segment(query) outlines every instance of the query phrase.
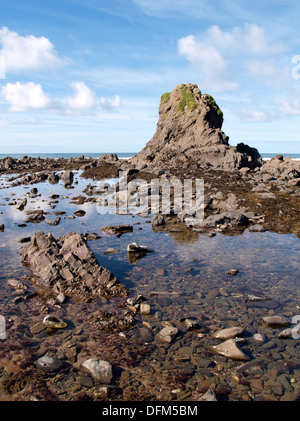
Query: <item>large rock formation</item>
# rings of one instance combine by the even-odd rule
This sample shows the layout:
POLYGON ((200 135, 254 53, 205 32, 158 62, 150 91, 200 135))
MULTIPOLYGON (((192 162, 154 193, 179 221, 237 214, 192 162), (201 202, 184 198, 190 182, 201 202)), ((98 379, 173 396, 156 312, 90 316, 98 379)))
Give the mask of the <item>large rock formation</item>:
POLYGON ((159 107, 159 118, 156 132, 153 137, 141 151, 130 160, 138 169, 161 170, 165 168, 192 165, 197 166, 212 167, 217 169, 230 170, 239 169, 243 167, 255 168, 261 166, 263 162, 257 150, 241 143, 236 146, 230 146, 227 137, 222 130, 223 114, 213 98, 209 95, 202 94, 196 84, 182 84, 175 87, 174 91, 162 95, 159 107))
POLYGON ((118 296, 126 296, 127 292, 125 286, 119 282, 113 274, 107 269, 99 265, 94 255, 88 246, 82 234, 72 232, 62 237, 56 239, 50 234, 46 234, 39 230, 33 237, 32 242, 20 249, 23 264, 29 267, 32 271, 33 279, 37 286, 43 287, 43 290, 56 295, 62 293, 67 296, 82 300, 86 300, 103 296, 107 297, 118 296))

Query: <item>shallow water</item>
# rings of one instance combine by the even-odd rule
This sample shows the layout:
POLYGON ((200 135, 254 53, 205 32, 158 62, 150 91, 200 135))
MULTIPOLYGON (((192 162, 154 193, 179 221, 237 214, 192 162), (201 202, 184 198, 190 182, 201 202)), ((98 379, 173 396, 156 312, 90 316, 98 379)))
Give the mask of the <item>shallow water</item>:
MULTIPOLYGON (((240 235, 230 236, 219 233, 211 238, 205 233, 190 232, 182 227, 180 232, 169 232, 165 229, 154 232, 149 218, 132 215, 99 214, 95 203, 71 204, 71 198, 78 196, 92 180, 82 180, 77 172, 74 189, 66 189, 62 183, 52 185, 46 182, 28 186, 9 187, 6 175, 0 178, 0 224, 5 223, 5 231, 0 233, 0 313, 6 319, 6 339, 1 341, 2 386, 0 400, 22 399, 27 400, 72 399, 97 398, 97 384, 89 384, 81 379, 78 368, 79 356, 88 355, 109 360, 119 371, 114 378, 114 385, 122 390, 116 397, 112 394, 111 399, 174 399, 185 400, 194 399, 209 387, 216 391, 219 400, 295 400, 299 396, 300 374, 299 360, 300 352, 299 339, 278 339, 278 334, 282 329, 272 329, 262 326, 262 317, 274 314, 283 315, 291 320, 300 313, 299 291, 300 241, 295 235, 281 235, 269 232, 252 234, 247 230, 240 235), (45 331, 34 335, 29 329, 43 318, 43 300, 39 296, 15 303, 12 288, 7 285, 7 280, 29 274, 29 270, 21 264, 18 239, 31 236, 38 230, 51 232, 56 238, 69 232, 98 233, 102 238, 88 243, 101 265, 111 270, 128 289, 130 298, 142 293, 151 307, 151 316, 136 315, 137 325, 122 337, 117 333, 108 335, 98 331, 87 319, 100 308, 109 308, 114 305, 96 300, 90 303, 80 303, 70 300, 60 308, 54 307, 51 311, 69 320, 68 329, 48 335, 45 331), (213 331, 235 325, 244 327, 246 342, 239 345, 252 361, 259 360, 265 364, 262 370, 245 377, 235 371, 243 364, 212 353, 209 346, 220 343, 212 337, 213 331), (42 222, 19 227, 26 219, 25 211, 17 210, 13 200, 23 196, 34 187, 38 188, 38 197, 28 200, 26 210, 39 208, 49 212, 49 218, 55 219, 54 211, 64 211, 59 226, 50 226, 42 222), (149 323, 154 331, 160 330, 166 321, 180 328, 180 335, 167 347, 157 344, 155 340, 143 339, 141 332, 143 322, 149 323), (68 368, 53 374, 45 374, 35 377, 35 360, 48 352, 67 362, 68 368), (134 241, 155 251, 136 261, 130 262, 126 247, 134 241), (118 238, 102 231, 103 226, 132 223, 134 230, 118 238), (192 332, 183 331, 181 320, 193 317, 200 321, 201 328, 192 332), (244 301, 247 293, 266 295, 270 300, 251 303, 244 301), (259 344, 253 340, 254 333, 263 333, 267 336, 264 344, 259 344), (87 212, 83 217, 67 218, 80 208, 87 212), (27 373, 31 380, 20 385, 18 377, 27 373), (50 203, 50 193, 59 194, 58 203, 50 203), (103 255, 108 247, 118 249, 117 253, 103 255), (228 275, 227 271, 234 268, 240 270, 236 276, 228 275)), ((29 288, 34 293, 34 285, 29 288)))

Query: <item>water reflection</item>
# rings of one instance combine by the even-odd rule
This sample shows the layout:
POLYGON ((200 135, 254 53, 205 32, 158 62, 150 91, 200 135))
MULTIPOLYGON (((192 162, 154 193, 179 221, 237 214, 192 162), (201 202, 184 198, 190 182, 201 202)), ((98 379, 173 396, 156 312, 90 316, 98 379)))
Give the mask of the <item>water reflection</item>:
MULTIPOLYGON (((265 361, 270 365, 292 360, 295 367, 285 374, 290 382, 298 369, 299 355, 299 343, 293 339, 279 340, 276 332, 269 329, 263 331, 261 320, 263 316, 277 312, 291 318, 300 311, 299 295, 300 241, 295 235, 281 235, 269 232, 252 233, 247 230, 234 236, 228 236, 218 233, 211 238, 205 233, 188 230, 184 224, 171 224, 169 228, 152 228, 151 216, 125 215, 98 212, 96 202, 74 203, 74 198, 82 196, 88 199, 94 196, 83 192, 91 181, 80 179, 80 173, 75 173, 74 190, 66 189, 61 181, 54 185, 45 182, 34 185, 7 188, 7 177, 2 177, 4 188, 0 189, 0 224, 5 224, 5 230, 0 235, 0 313, 10 320, 7 330, 7 347, 10 341, 18 342, 29 341, 28 352, 33 349, 37 354, 58 349, 67 361, 72 363, 74 347, 68 348, 72 339, 81 352, 101 352, 119 363, 121 358, 118 353, 114 354, 111 349, 122 349, 122 357, 127 364, 137 350, 143 355, 137 344, 141 341, 140 328, 144 327, 141 322, 149 323, 154 330, 160 328, 161 321, 179 325, 179 321, 189 317, 200 319, 204 330, 194 334, 182 335, 164 351, 152 341, 146 352, 151 354, 139 363, 145 366, 147 374, 150 367, 161 387, 165 387, 165 370, 172 371, 169 367, 192 367, 191 381, 204 387, 202 382, 219 375, 215 367, 222 364, 223 378, 231 388, 231 399, 242 400, 244 389, 231 381, 234 363, 210 355, 204 346, 215 343, 208 332, 237 324, 245 327, 248 337, 262 330, 268 337, 265 347, 259 347, 250 341, 247 348, 252 357, 265 361), (88 318, 108 304, 95 301, 87 305, 69 300, 58 311, 70 321, 71 329, 48 336, 45 332, 34 334, 29 330, 43 318, 39 297, 15 303, 13 292, 6 283, 9 278, 20 278, 30 272, 20 264, 19 248, 24 246, 17 241, 23 237, 31 237, 39 229, 58 237, 70 232, 95 233, 101 238, 88 243, 101 265, 108 268, 129 290, 131 298, 140 294, 147 298, 151 308, 151 315, 146 318, 137 317, 137 327, 126 334, 130 341, 121 343, 118 335, 106 337, 104 342, 100 332, 88 323, 88 318), (48 225, 45 221, 20 227, 26 219, 26 210, 41 209, 53 220, 59 212, 61 220, 58 226, 48 225), (138 259, 129 257, 127 245, 134 242, 143 245, 154 251, 138 259), (24 211, 17 210, 15 205, 7 205, 14 198, 22 198, 35 186, 38 190, 37 196, 29 198, 24 211), (102 229, 112 225, 132 225, 132 231, 119 236, 109 234, 102 229), (271 299, 250 305, 245 300, 245 293, 255 293, 271 299), (73 214, 79 209, 84 210, 86 215, 78 217, 73 214), (235 277, 226 273, 232 269, 239 269, 235 277), (54 200, 50 199, 52 193, 60 196, 54 200), (114 249, 115 253, 106 253, 108 249, 114 249), (205 369, 199 369, 198 364, 203 364, 205 369), (205 367, 205 360, 211 361, 205 367), (106 343, 110 344, 106 350, 106 343)), ((72 393, 67 385, 72 383, 71 378, 63 376, 65 391, 61 399, 69 399, 72 393)), ((270 383, 268 367, 262 375, 262 382, 270 383)), ((188 380, 184 387, 188 390, 194 390, 195 386, 188 380)), ((273 387, 268 394, 278 400, 273 387)), ((247 385, 250 395, 256 396, 251 387, 247 385)), ((31 365, 35 354, 28 359, 27 364, 31 365)), ((172 390, 178 388, 176 381, 172 390)), ((143 372, 138 372, 137 376, 143 376, 143 372)))

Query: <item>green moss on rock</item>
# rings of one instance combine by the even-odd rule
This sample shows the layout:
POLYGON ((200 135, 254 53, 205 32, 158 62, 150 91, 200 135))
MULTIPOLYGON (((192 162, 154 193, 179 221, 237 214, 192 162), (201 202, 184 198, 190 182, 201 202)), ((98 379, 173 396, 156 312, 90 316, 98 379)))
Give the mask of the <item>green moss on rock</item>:
POLYGON ((171 94, 170 92, 168 92, 164 93, 161 97, 161 101, 162 103, 166 103, 169 99, 171 94))
POLYGON ((187 107, 188 111, 192 110, 197 107, 198 104, 197 103, 194 98, 193 94, 189 90, 188 91, 186 86, 185 86, 181 88, 181 98, 177 107, 177 111, 181 111, 183 112, 185 111, 185 107, 187 107))
POLYGON ((222 111, 217 104, 214 99, 211 95, 206 94, 202 96, 202 97, 205 103, 211 106, 216 111, 218 115, 223 116, 223 112, 222 111))

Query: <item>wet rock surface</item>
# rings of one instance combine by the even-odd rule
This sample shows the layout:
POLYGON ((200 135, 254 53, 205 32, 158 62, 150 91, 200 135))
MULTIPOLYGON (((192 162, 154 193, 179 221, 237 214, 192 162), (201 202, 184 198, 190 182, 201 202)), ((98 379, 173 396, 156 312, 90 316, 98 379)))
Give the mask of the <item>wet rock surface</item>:
POLYGON ((36 284, 50 289, 52 292, 57 294, 62 293, 67 296, 74 297, 78 299, 86 299, 104 296, 108 297, 127 294, 125 288, 109 270, 99 265, 95 257, 90 249, 87 245, 83 235, 76 233, 70 233, 62 237, 56 239, 50 234, 46 234, 39 230, 33 237, 31 243, 20 249, 23 264, 28 266, 31 270, 36 284))

